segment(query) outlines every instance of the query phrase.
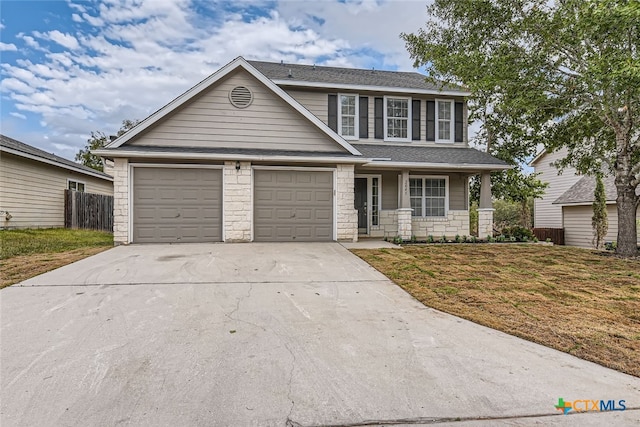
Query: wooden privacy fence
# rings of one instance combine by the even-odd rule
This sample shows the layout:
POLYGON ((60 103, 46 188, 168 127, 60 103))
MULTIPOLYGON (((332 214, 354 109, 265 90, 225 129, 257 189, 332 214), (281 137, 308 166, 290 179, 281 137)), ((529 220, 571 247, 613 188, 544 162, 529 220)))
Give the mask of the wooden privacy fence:
POLYGON ((560 245, 564 245, 564 228, 534 228, 533 232, 536 238, 541 241, 545 241, 549 239, 555 244, 560 245))
POLYGON ((81 192, 70 190, 65 190, 65 228, 75 228, 108 231, 113 232, 113 206, 114 196, 81 192))

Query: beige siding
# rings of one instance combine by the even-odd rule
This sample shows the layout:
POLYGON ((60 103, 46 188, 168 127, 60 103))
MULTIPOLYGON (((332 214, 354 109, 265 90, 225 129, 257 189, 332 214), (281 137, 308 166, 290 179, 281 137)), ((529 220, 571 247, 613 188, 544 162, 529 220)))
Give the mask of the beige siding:
POLYGON ((398 172, 382 172, 382 197, 381 201, 383 210, 398 209, 398 172))
POLYGON ((130 142, 129 145, 163 146, 217 147, 314 151, 345 151, 342 147, 321 131, 307 119, 247 72, 239 71, 222 80, 216 85, 158 123, 138 138, 130 142), (233 106, 229 100, 229 91, 239 85, 245 86, 253 92, 253 103, 246 108, 240 109, 233 106))
MULTIPOLYGON (((325 92, 295 89, 285 89, 289 94, 312 113, 326 124, 328 124, 328 93, 338 93, 339 92, 334 90, 325 92)), ((444 144, 426 141, 426 100, 435 100, 434 96, 420 96, 411 98, 421 100, 421 114, 420 118, 421 126, 421 134, 420 141, 412 141, 408 143, 415 145, 417 144, 435 146, 459 146, 467 144, 468 131, 467 126, 467 111, 466 104, 463 113, 463 143, 444 144)), ((369 97, 368 121, 369 139, 359 139, 354 141, 350 140, 349 142, 362 143, 380 143, 382 140, 374 138, 375 122, 374 97, 382 97, 386 94, 380 93, 374 93, 362 92, 358 95, 369 97)), ((354 93, 354 92, 344 91, 339 93, 354 93)), ((396 96, 408 96, 405 94, 400 94, 396 96)), ((400 142, 395 144, 408 144, 400 142)), ((438 98, 439 99, 446 99, 446 97, 438 98)))
MULTIPOLYGON (((591 206, 563 206, 562 209, 565 233, 565 245, 589 248, 593 248, 593 231, 591 221, 593 211, 591 206)), ((617 240, 618 224, 616 205, 607 205, 608 225, 608 231, 604 242, 612 242, 617 240)), ((638 231, 638 242, 640 245, 640 228, 638 231)), ((640 208, 636 216, 640 220, 640 208)))
POLYGON ((449 176, 449 190, 450 194, 449 207, 450 210, 468 210, 467 194, 468 194, 467 184, 468 180, 465 176, 458 174, 453 174, 449 176))
POLYGON ((565 148, 559 151, 549 154, 544 154, 534 165, 535 172, 541 173, 538 177, 541 181, 549 183, 543 198, 534 200, 534 226, 538 228, 562 228, 562 206, 551 204, 582 177, 575 174, 575 169, 569 167, 563 171, 562 175, 558 175, 557 169, 550 164, 565 157, 567 153, 565 148))
POLYGON ((291 90, 287 90, 287 93, 293 97, 297 101, 323 122, 328 125, 328 93, 313 91, 291 90))
POLYGON ((64 227, 64 193, 69 179, 85 183, 85 192, 113 195, 113 182, 89 176, 33 160, 27 159, 10 154, 2 153, 0 157, 0 210, 8 211, 13 217, 7 222, 2 215, 0 226, 12 228, 27 228, 64 227))

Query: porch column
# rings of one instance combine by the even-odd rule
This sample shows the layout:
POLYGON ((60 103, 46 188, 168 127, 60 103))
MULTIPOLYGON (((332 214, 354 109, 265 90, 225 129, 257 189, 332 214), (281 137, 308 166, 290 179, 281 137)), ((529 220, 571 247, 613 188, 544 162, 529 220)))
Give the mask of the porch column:
POLYGON ((354 202, 355 198, 354 191, 355 176, 354 165, 348 164, 338 164, 336 172, 336 209, 337 225, 336 236, 338 241, 353 242, 358 242, 358 211, 354 207, 354 202))
POLYGON ((478 213, 478 237, 485 238, 488 236, 493 236, 493 214, 491 188, 490 173, 481 173, 481 178, 480 199, 478 213))
POLYGON ((402 170, 401 181, 400 206, 397 210, 398 234, 403 240, 410 240, 412 235, 412 212, 410 200, 409 170, 402 170))
POLYGON ((129 182, 129 168, 128 159, 124 158, 115 158, 113 171, 114 183, 114 223, 113 227, 114 239, 114 245, 129 244, 129 193, 130 189, 129 182))

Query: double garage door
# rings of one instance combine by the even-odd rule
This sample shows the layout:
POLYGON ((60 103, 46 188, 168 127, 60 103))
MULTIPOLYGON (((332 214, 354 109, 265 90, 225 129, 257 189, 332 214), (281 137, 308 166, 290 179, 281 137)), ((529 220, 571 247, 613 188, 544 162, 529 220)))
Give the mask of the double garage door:
MULTIPOLYGON (((133 243, 217 242, 222 240, 223 194, 222 169, 203 168, 135 167, 133 174, 133 243)), ((317 171, 257 169, 254 173, 253 199, 254 203, 254 241, 333 241, 333 174, 329 171, 317 171)))

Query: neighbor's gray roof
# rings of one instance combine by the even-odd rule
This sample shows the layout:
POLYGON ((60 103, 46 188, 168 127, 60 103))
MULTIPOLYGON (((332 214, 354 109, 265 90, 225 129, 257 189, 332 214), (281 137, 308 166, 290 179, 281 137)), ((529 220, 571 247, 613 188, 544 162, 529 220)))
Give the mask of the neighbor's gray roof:
MULTIPOLYGON (((594 200, 594 196, 596 181, 595 177, 591 176, 584 176, 557 199, 552 203, 562 205, 592 203, 594 200)), ((614 177, 610 176, 605 176, 603 179, 605 190, 606 200, 609 202, 615 202, 617 198, 617 189, 616 189, 614 177)), ((640 187, 637 187, 636 194, 640 195, 640 187)))
POLYGON ((404 72, 332 67, 308 65, 266 62, 258 61, 247 61, 270 80, 289 80, 294 84, 298 82, 317 83, 343 85, 352 85, 382 87, 389 87, 435 91, 444 90, 465 93, 467 89, 457 86, 448 85, 443 87, 426 80, 426 76, 415 72, 404 72), (291 70, 291 77, 288 76, 291 70))
POLYGON ((417 146, 389 145, 367 144, 353 144, 365 157, 376 159, 387 159, 391 162, 414 163, 430 163, 482 165, 508 166, 507 163, 488 154, 472 148, 462 147, 439 147, 417 146))
POLYGON ((22 153, 26 155, 42 159, 48 161, 48 163, 53 163, 57 164, 61 167, 75 169, 79 172, 84 172, 111 180, 114 178, 109 175, 56 155, 42 150, 29 145, 4 135, 0 135, 0 146, 9 149, 22 153))

